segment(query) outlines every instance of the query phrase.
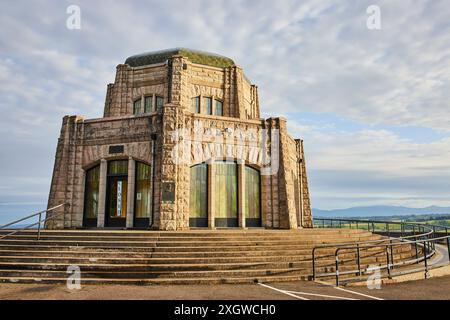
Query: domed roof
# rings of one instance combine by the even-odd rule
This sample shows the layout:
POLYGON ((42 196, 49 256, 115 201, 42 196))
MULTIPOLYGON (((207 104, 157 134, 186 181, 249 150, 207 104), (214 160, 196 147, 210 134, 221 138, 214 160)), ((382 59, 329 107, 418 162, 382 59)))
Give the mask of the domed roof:
POLYGON ((180 55, 189 59, 193 63, 205 65, 222 68, 231 66, 235 64, 233 60, 227 57, 211 53, 195 50, 184 48, 172 48, 174 49, 169 49, 144 53, 132 56, 126 59, 125 63, 132 67, 136 67, 159 63, 163 63, 171 57, 175 55, 180 55))

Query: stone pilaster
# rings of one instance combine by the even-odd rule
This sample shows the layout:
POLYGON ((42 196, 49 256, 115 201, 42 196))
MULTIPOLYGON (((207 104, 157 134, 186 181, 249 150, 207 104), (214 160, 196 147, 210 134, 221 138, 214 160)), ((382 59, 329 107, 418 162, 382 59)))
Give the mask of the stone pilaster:
POLYGON ((80 204, 81 199, 79 193, 80 189, 79 185, 82 181, 81 159, 80 152, 82 152, 82 147, 79 143, 81 140, 83 125, 83 118, 78 116, 64 116, 60 135, 58 142, 50 191, 47 208, 51 208, 64 203, 70 204, 67 206, 61 207, 49 213, 48 217, 54 216, 46 222, 45 227, 54 229, 67 227, 66 228, 73 227, 76 221, 78 224, 79 215, 75 217, 74 207, 78 211, 83 208, 80 204))
POLYGON ((99 201, 98 208, 97 227, 104 227, 105 223, 105 213, 106 197, 107 175, 107 162, 105 159, 101 159, 100 164, 99 186, 99 201))
POLYGON ((303 140, 299 139, 297 143, 299 151, 299 174, 300 178, 301 208, 302 217, 301 222, 301 226, 307 228, 313 228, 313 221, 309 191, 307 175, 306 166, 306 162, 304 153, 303 140))
POLYGON ((238 196, 238 223, 239 227, 244 228, 246 228, 246 219, 244 210, 245 204, 246 191, 245 184, 245 163, 242 163, 242 162, 237 164, 238 170, 238 191, 239 189, 238 196))
POLYGON ((207 207, 208 215, 208 227, 212 229, 216 228, 215 227, 215 204, 214 199, 215 187, 214 178, 215 174, 215 170, 214 161, 210 161, 209 165, 207 167, 208 172, 207 174, 208 192, 207 197, 207 201, 208 209, 207 207))
POLYGON ((126 227, 128 228, 132 228, 134 223, 134 211, 135 189, 135 160, 131 157, 129 157, 128 164, 128 177, 127 186, 128 184, 127 191, 127 206, 126 227))
POLYGON ((278 122, 280 147, 280 153, 278 179, 279 187, 278 191, 279 197, 280 227, 288 229, 294 229, 298 227, 295 204, 294 184, 292 172, 296 169, 290 158, 290 152, 289 143, 294 143, 294 140, 290 141, 287 133, 286 122, 285 118, 277 118, 278 122))

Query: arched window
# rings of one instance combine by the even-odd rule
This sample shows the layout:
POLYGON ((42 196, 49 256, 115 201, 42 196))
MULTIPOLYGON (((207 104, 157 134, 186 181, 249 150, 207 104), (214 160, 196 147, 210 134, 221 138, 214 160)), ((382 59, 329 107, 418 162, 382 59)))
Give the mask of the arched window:
POLYGON ((84 216, 84 226, 90 226, 95 227, 97 224, 98 209, 99 201, 99 186, 100 166, 98 165, 86 171, 85 197, 84 216))
POLYGON ((193 227, 208 227, 207 214, 207 166, 204 162, 203 164, 196 165, 190 168, 190 214, 189 225, 193 227))
POLYGON ((246 220, 246 227, 257 227, 261 226, 261 207, 260 184, 260 172, 257 170, 249 166, 245 166, 245 191, 244 212, 246 220))

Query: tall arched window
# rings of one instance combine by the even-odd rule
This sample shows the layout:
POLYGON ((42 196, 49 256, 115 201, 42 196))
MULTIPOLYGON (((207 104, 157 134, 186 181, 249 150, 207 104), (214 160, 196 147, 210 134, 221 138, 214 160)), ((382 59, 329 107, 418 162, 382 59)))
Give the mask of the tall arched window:
POLYGON ((207 210, 207 165, 204 163, 193 166, 190 169, 190 214, 189 225, 192 227, 208 227, 207 210))
POLYGON ((245 191, 244 212, 246 220, 246 227, 257 227, 261 226, 261 207, 260 184, 260 172, 257 170, 249 166, 245 166, 245 191))
POLYGON ((100 166, 98 165, 86 171, 85 197, 85 201, 83 222, 84 226, 91 227, 97 226, 97 222, 99 199, 99 186, 100 166))

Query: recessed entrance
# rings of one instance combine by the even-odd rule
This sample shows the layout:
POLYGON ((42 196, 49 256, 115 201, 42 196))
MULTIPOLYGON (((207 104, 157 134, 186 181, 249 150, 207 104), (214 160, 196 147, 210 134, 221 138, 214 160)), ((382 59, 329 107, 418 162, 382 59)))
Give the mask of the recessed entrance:
POLYGON ((115 160, 108 163, 107 192, 106 206, 105 223, 105 227, 125 227, 126 225, 127 206, 128 172, 128 160, 115 160))

